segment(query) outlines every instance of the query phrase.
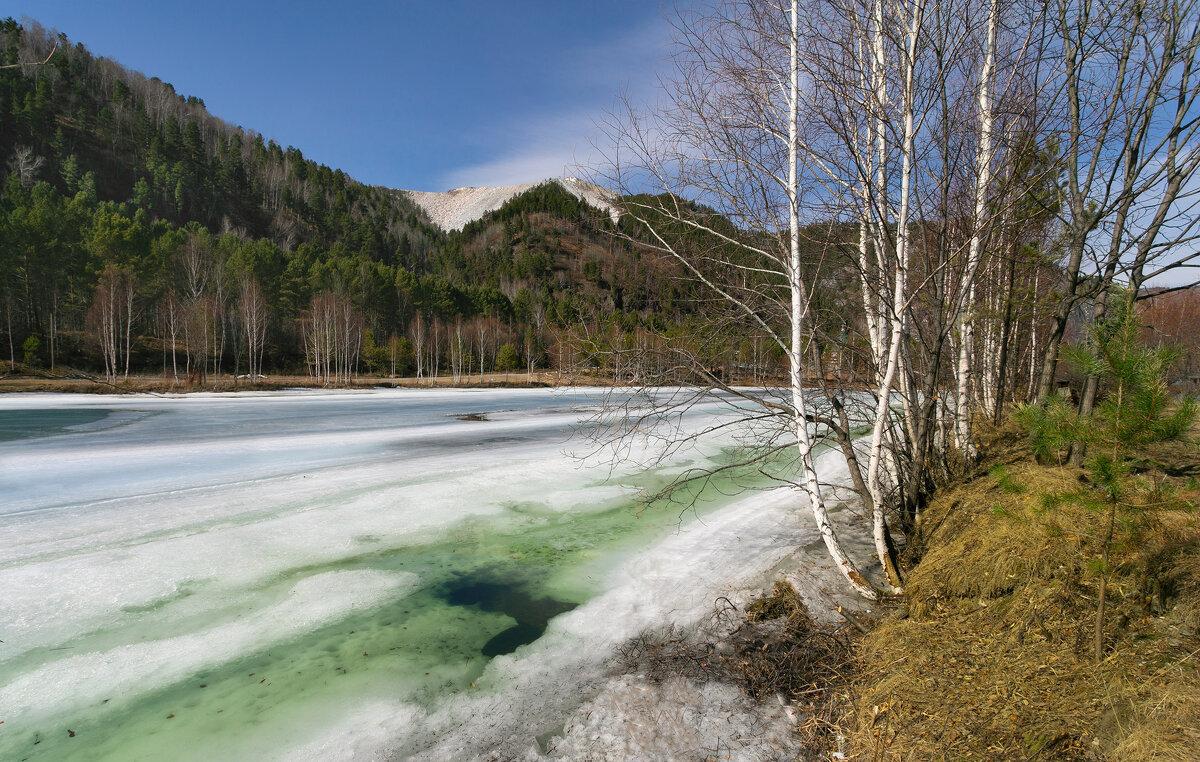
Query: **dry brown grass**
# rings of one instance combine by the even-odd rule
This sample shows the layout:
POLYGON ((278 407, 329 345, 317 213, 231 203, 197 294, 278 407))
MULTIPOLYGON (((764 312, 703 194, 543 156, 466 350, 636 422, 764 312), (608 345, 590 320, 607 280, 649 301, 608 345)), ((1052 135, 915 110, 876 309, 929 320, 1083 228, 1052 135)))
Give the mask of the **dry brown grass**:
MULTIPOLYGON (((48 372, 0 375, 0 393, 19 392, 85 393, 90 394, 226 392, 243 391, 273 391, 296 388, 326 389, 331 388, 317 383, 309 376, 274 375, 251 382, 225 374, 219 377, 209 377, 204 384, 171 381, 159 375, 135 375, 112 384, 86 374, 52 374, 48 372)), ((353 383, 336 388, 367 389, 382 387, 401 388, 504 388, 549 387, 563 385, 605 385, 605 379, 592 376, 560 376, 553 372, 538 371, 532 374, 522 372, 485 374, 482 380, 477 374, 462 378, 457 384, 449 375, 435 378, 360 376, 353 383)))
POLYGON ((856 759, 1200 760, 1200 524, 1195 506, 1200 489, 1188 470, 1197 462, 1195 447, 1174 445, 1148 452, 1138 502, 1119 531, 1113 555, 1116 570, 1109 579, 1110 608, 1105 620, 1106 659, 1097 666, 1091 655, 1099 579, 1093 569, 1101 541, 1101 516, 1070 495, 1089 489, 1078 469, 1036 465, 1012 432, 998 432, 989 444, 989 473, 941 490, 924 515, 916 547, 922 555, 907 578, 907 611, 886 620, 863 642, 852 738, 856 759))

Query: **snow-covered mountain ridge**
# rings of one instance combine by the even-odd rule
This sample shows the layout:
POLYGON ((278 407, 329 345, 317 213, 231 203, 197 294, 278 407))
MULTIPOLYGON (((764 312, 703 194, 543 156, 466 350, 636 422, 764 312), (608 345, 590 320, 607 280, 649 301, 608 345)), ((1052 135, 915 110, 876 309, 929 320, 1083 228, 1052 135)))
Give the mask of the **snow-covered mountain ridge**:
POLYGON ((557 183, 573 195, 594 208, 608 212, 615 222, 618 215, 614 202, 615 194, 593 183, 571 177, 567 178, 552 178, 531 183, 494 187, 469 187, 457 188, 446 192, 398 191, 418 205, 435 225, 448 232, 461 229, 466 225, 498 209, 511 199, 529 190, 545 183, 557 183))

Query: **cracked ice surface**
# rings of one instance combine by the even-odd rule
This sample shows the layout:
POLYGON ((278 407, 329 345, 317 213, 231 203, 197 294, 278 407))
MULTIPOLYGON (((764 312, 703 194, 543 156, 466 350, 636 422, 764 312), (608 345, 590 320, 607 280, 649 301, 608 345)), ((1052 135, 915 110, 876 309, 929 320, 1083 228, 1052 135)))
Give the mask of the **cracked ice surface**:
MULTIPOLYGON (((492 749, 526 750, 534 737, 552 732, 601 685, 610 649, 649 625, 697 620, 729 586, 756 584, 795 549, 816 536, 785 489, 717 500, 681 522, 674 509, 635 515, 628 496, 646 477, 620 465, 609 482, 567 455, 570 431, 602 397, 598 392, 399 390, 374 392, 102 397, 26 395, 0 397, 0 590, 0 758, 59 759, 85 752, 90 760, 459 758, 492 749), (481 654, 485 644, 531 621, 546 629, 538 638, 493 659, 481 654), (507 592, 496 606, 452 601, 445 591, 481 580, 507 592), (457 420, 462 413, 484 413, 485 421, 457 420)), ((668 471, 719 457, 718 441, 679 455, 668 471)), ((696 410, 694 426, 713 411, 696 410)))

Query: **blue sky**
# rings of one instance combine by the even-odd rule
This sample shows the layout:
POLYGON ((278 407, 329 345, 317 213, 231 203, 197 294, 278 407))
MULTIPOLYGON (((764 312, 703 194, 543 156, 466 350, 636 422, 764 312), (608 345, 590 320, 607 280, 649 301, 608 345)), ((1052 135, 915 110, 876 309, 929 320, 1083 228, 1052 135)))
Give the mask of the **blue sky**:
POLYGON ((601 135, 596 126, 622 90, 638 98, 650 98, 668 53, 670 7, 653 0, 576 1, 572 0, 421 1, 259 2, 255 0, 190 2, 139 0, 0 0, 0 15, 35 20, 128 67, 172 83, 180 94, 200 96, 214 115, 253 130, 368 183, 420 190, 444 190, 456 186, 509 184, 560 175, 564 166, 588 162, 601 135))

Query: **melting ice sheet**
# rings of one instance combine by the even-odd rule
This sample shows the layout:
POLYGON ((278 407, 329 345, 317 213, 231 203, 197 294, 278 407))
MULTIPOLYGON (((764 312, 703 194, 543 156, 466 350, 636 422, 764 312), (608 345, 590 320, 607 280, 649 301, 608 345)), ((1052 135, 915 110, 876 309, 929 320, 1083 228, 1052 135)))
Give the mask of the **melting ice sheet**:
MULTIPOLYGON (((522 735, 530 742, 578 704, 615 644, 658 621, 698 617, 723 586, 760 576, 799 542, 806 530, 792 498, 780 493, 716 499, 682 522, 676 510, 634 512, 629 494, 657 474, 587 469, 570 456, 569 434, 600 394, 584 392, 395 390, 378 392, 104 397, 30 394, 0 398, 0 758, 40 760, 360 759, 426 755, 430 758, 470 756, 522 735)), ((680 455, 676 468, 722 457, 720 441, 680 455)))

